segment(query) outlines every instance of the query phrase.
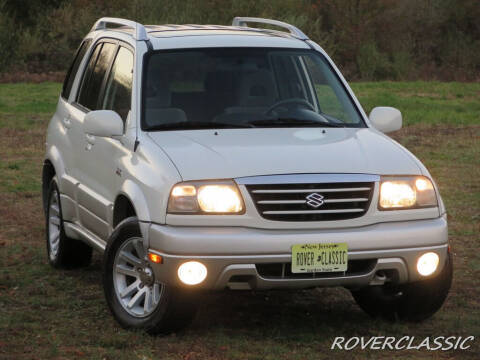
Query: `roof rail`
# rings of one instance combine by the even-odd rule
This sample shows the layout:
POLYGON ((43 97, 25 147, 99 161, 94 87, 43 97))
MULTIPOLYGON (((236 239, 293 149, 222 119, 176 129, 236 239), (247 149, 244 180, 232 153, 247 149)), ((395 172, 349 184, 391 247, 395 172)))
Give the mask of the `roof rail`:
POLYGON ((255 23, 273 25, 286 29, 294 36, 301 40, 309 40, 308 36, 304 34, 301 30, 294 26, 290 24, 283 22, 275 20, 261 18, 249 17, 235 17, 232 22, 232 26, 248 27, 246 23, 255 23))
POLYGON ((134 29, 134 39, 141 41, 145 41, 149 39, 145 27, 141 24, 130 20, 118 18, 103 17, 98 20, 93 26, 91 30, 92 31, 107 29, 107 25, 122 25, 134 29))

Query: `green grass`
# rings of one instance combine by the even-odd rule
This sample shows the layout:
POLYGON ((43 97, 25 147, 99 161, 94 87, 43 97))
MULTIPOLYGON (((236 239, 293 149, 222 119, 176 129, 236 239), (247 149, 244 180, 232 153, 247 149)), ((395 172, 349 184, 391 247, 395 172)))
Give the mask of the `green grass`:
POLYGON ((480 83, 460 83, 452 82, 448 83, 434 82, 377 82, 375 83, 353 83, 352 87, 368 114, 371 109, 376 106, 392 106, 401 109, 405 125, 422 124, 434 125, 438 124, 459 125, 470 125, 479 124, 480 118, 480 83))
POLYGON ((0 87, 0 112, 3 113, 26 114, 50 114, 54 108, 57 102, 61 87, 61 84, 55 83, 44 83, 40 85, 34 85, 26 83, 17 83, 13 84, 2 84, 0 87))
POLYGON ((61 90, 61 84, 55 83, 43 83, 39 85, 23 83, 16 83, 14 84, 1 84, 0 89, 0 112, 1 116, 0 123, 0 129, 4 128, 15 129, 31 129, 37 125, 43 124, 43 126, 54 110, 61 90))
POLYGON ((329 351, 335 336, 414 336, 420 339, 429 336, 466 335, 480 335, 480 254, 477 249, 480 218, 480 141, 479 84, 441 83, 356 83, 352 85, 367 112, 375 105, 394 106, 403 111, 406 127, 391 136, 406 146, 424 162, 438 183, 448 210, 449 218, 449 234, 454 254, 455 276, 450 296, 441 311, 431 319, 420 324, 389 323, 370 319, 356 306, 347 290, 338 288, 291 292, 231 292, 202 295, 200 311, 192 326, 183 333, 164 337, 151 337, 141 332, 126 331, 118 327, 108 310, 103 296, 101 280, 101 256, 96 254, 92 265, 85 269, 68 271, 52 269, 47 263, 45 254, 44 221, 41 209, 40 179, 46 127, 55 106, 61 86, 53 83, 35 84, 0 84, 0 335, 0 359, 9 359, 306 359, 423 358, 464 358, 477 359, 480 348, 477 339, 472 350, 429 353, 425 351, 329 351))

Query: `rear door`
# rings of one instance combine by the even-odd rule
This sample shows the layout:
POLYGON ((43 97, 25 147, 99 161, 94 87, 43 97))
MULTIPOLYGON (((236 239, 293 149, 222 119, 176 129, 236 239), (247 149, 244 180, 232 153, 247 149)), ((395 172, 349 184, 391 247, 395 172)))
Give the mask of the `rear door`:
POLYGON ((78 181, 76 192, 76 197, 79 221, 84 228, 103 238, 108 237, 109 229, 107 219, 111 202, 94 191, 90 179, 89 171, 98 161, 87 156, 90 144, 83 130, 83 123, 85 115, 90 111, 101 109, 101 96, 105 83, 106 77, 118 47, 117 41, 109 40, 102 40, 96 43, 84 71, 71 115, 72 144, 74 155, 74 166, 72 170, 74 176, 78 181))
POLYGON ((74 106, 72 105, 73 87, 76 79, 80 77, 80 68, 91 44, 92 39, 87 39, 82 42, 77 51, 73 61, 67 73, 62 89, 55 116, 57 121, 54 122, 61 136, 57 136, 55 143, 58 148, 62 158, 65 170, 60 179, 60 185, 63 214, 64 219, 68 221, 74 221, 76 216, 75 201, 75 186, 76 180, 73 175, 72 170, 74 167, 74 153, 72 150, 74 139, 71 120, 71 115, 74 110, 74 106))

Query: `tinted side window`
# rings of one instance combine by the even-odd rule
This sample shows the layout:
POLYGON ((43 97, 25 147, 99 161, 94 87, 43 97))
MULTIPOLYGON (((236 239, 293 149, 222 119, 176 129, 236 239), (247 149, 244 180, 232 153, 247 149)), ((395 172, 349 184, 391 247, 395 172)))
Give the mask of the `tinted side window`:
POLYGON ((92 74, 99 54, 103 46, 101 43, 96 45, 92 53, 87 66, 84 71, 81 87, 77 95, 77 102, 85 106, 87 98, 87 94, 86 87, 87 89, 92 74))
POLYGON ((111 70, 105 89, 105 94, 102 109, 113 110, 119 114, 125 122, 131 107, 131 91, 132 87, 133 65, 134 61, 132 52, 122 47, 120 47, 111 70))
POLYGON ((62 90, 62 94, 61 94, 63 98, 68 99, 74 81, 79 67, 82 60, 92 40, 88 39, 81 44, 76 53, 74 60, 70 66, 65 79, 62 90))
POLYGON ((98 102, 104 77, 112 60, 117 45, 109 43, 105 43, 97 45, 97 46, 90 60, 86 71, 84 77, 78 100, 78 103, 90 110, 98 110, 98 102))

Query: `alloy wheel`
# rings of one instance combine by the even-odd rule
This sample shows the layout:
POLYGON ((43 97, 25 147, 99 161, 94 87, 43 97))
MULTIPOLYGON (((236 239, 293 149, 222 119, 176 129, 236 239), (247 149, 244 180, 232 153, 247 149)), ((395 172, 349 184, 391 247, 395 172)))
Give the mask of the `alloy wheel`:
POLYGON ((54 261, 58 255, 60 245, 61 227, 60 206, 58 200, 58 193, 55 188, 51 193, 48 215, 49 216, 48 223, 48 230, 49 252, 50 261, 54 261))
POLYGON ((145 317, 151 314, 157 307, 160 301, 164 288, 161 284, 156 283, 153 271, 150 267, 145 255, 145 251, 143 247, 143 239, 139 238, 130 238, 122 244, 115 257, 113 268, 113 279, 115 292, 118 300, 124 309, 131 315, 135 317, 145 317))

